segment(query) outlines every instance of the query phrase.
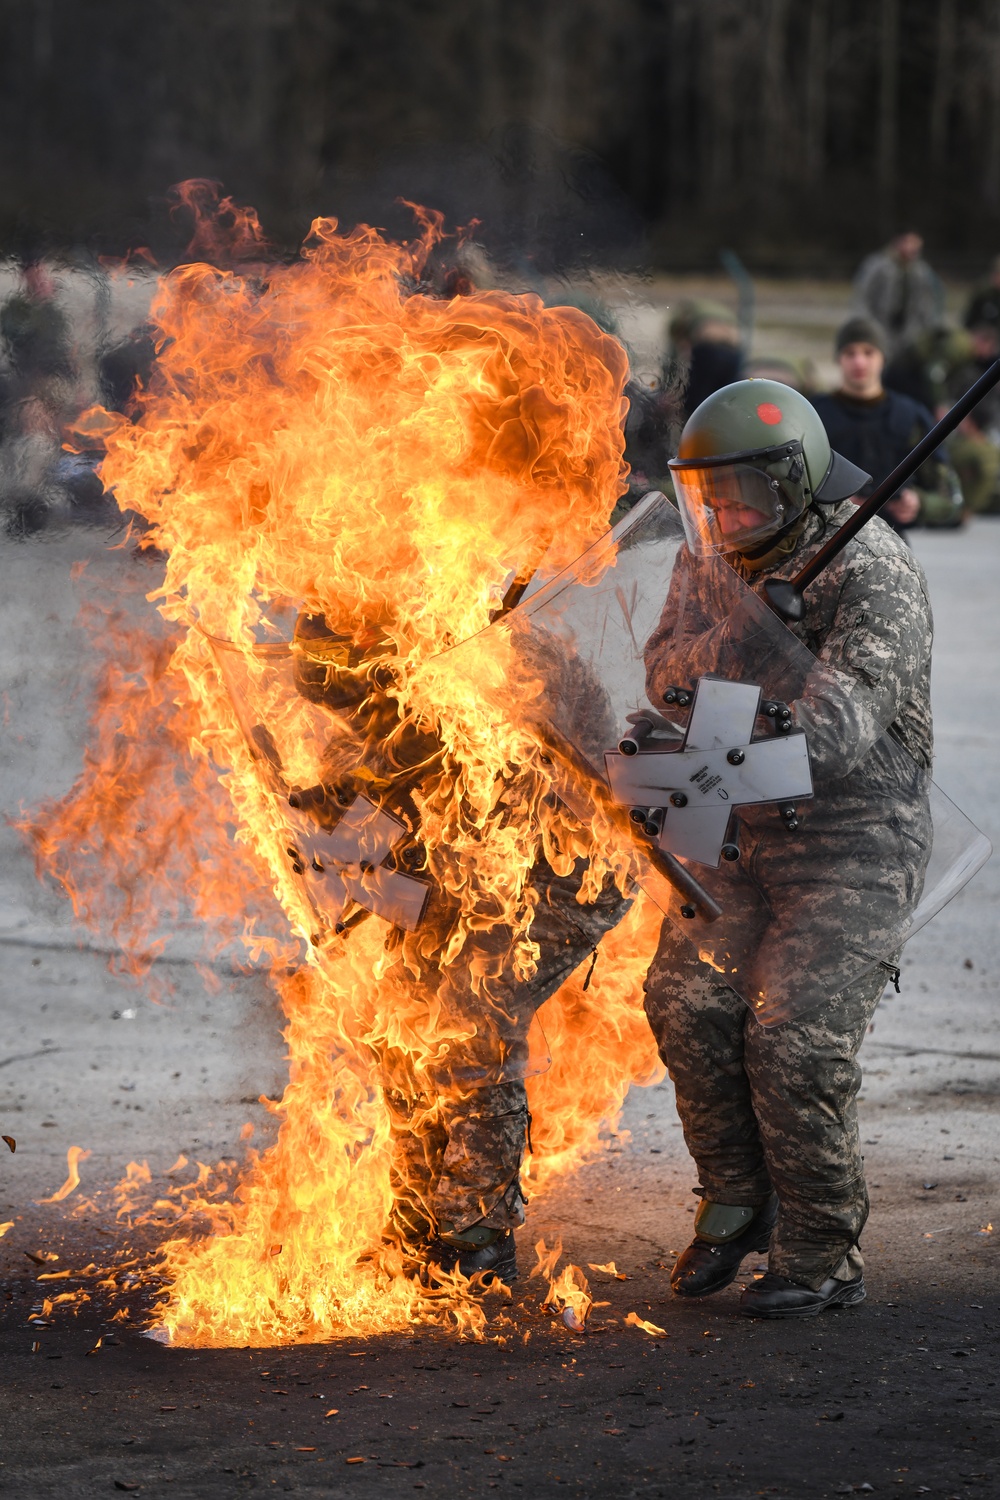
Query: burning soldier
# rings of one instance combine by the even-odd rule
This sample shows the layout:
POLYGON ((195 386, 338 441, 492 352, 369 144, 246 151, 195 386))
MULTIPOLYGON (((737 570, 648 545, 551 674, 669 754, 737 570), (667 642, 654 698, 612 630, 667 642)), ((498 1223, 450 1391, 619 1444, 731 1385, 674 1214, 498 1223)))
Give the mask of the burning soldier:
MULTIPOLYGON (((536 858, 518 915, 533 907, 529 936, 536 955, 528 965, 513 927, 487 899, 472 931, 458 944, 461 889, 468 877, 440 846, 431 857, 420 836, 421 821, 433 812, 439 778, 445 778, 442 805, 450 798, 452 780, 443 743, 430 727, 416 725, 404 712, 388 657, 395 650, 386 626, 375 621, 361 637, 338 634, 323 617, 301 615, 292 652, 298 692, 336 715, 321 786, 293 792, 290 801, 329 827, 362 796, 399 821, 402 837, 391 853, 393 870, 427 881, 418 920, 391 928, 380 982, 384 993, 395 985, 423 1005, 431 1037, 430 1048, 402 1045, 381 1022, 369 1035, 391 1121, 393 1207, 386 1235, 416 1268, 429 1263, 510 1283, 517 1277, 514 1230, 525 1221, 520 1169, 531 1125, 524 1079, 534 1066, 527 1039, 535 1011, 581 963, 596 956, 601 937, 622 918, 629 905, 610 876, 583 852, 587 839, 568 813, 550 825, 546 852, 536 858)), ((514 768, 493 811, 499 822, 527 821, 540 794, 552 801, 536 773, 514 768)), ((365 918, 358 907, 340 926, 365 918)))
MULTIPOLYGON (((865 1298, 859 1238, 869 1211, 854 1103, 861 1075, 856 1056, 885 983, 900 924, 919 901, 930 844, 928 793, 932 748, 929 677, 933 622, 920 563, 889 527, 877 518, 849 543, 807 596, 804 618, 792 628, 818 660, 803 686, 788 694, 791 725, 806 732, 817 796, 798 820, 763 807, 740 810, 743 868, 769 914, 757 958, 759 971, 794 991, 810 973, 810 951, 819 959, 838 942, 873 964, 815 1009, 807 1005, 777 1025, 763 1025, 741 997, 665 923, 646 983, 646 1012, 672 1079, 687 1144, 700 1172, 694 1238, 672 1269, 671 1286, 680 1297, 706 1297, 732 1283, 745 1256, 769 1250, 768 1273, 742 1293, 741 1311, 755 1317, 803 1317, 865 1298)), ((690 417, 671 465, 688 545, 678 557, 660 624, 645 646, 648 701, 662 705, 672 684, 693 682, 707 674, 754 681, 753 628, 727 598, 721 557, 749 584, 791 576, 851 512, 848 501, 868 477, 832 451, 816 411, 799 393, 774 381, 731 384, 706 400, 690 417)))

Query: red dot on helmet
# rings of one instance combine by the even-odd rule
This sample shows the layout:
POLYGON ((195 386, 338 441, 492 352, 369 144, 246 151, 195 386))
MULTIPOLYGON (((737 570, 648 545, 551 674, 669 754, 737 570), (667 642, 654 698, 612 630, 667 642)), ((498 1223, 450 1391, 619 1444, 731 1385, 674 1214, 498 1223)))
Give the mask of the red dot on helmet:
POLYGON ((756 409, 758 417, 767 425, 775 425, 781 422, 783 418, 783 414, 780 408, 774 404, 769 402, 765 402, 758 405, 756 409))

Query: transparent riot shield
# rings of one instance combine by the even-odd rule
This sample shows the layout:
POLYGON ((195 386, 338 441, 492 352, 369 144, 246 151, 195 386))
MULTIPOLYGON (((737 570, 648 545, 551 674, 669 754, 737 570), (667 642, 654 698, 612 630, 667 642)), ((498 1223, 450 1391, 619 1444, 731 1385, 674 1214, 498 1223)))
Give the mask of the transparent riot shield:
POLYGON ((676 511, 662 495, 651 495, 577 562, 491 628, 509 634, 523 678, 523 700, 548 747, 567 801, 605 800, 635 841, 637 878, 689 944, 748 1004, 763 1024, 776 1024, 813 1009, 879 963, 890 966, 902 943, 945 904, 989 857, 990 844, 877 718, 878 700, 864 695, 857 677, 816 658, 721 558, 692 559, 676 511))
POLYGON ((395 1017, 389 1025, 374 1020, 369 1041, 382 1081, 404 1096, 481 1087, 545 1071, 549 1051, 535 1013, 575 967, 590 958, 601 938, 629 905, 613 887, 604 900, 580 912, 573 878, 558 876, 546 866, 534 872, 539 910, 531 933, 540 953, 533 974, 523 978, 515 967, 510 927, 500 922, 469 933, 459 951, 453 951, 455 872, 447 848, 428 852, 421 839, 419 810, 411 795, 437 767, 439 747, 430 735, 401 741, 395 703, 361 685, 352 697, 349 670, 337 685, 329 668, 339 647, 321 638, 303 643, 237 644, 208 637, 210 646, 254 764, 266 824, 256 823, 286 911, 312 941, 316 962, 335 962, 340 941, 371 916, 389 925, 371 986, 380 990, 379 1013, 395 1017))
POLYGON ((291 877, 313 918, 311 931, 317 946, 330 931, 340 934, 371 913, 408 932, 419 926, 430 886, 410 869, 419 862, 411 819, 382 807, 383 782, 364 763, 363 745, 347 717, 332 714, 303 694, 291 643, 244 646, 208 638, 271 807, 275 860, 284 875, 291 877))

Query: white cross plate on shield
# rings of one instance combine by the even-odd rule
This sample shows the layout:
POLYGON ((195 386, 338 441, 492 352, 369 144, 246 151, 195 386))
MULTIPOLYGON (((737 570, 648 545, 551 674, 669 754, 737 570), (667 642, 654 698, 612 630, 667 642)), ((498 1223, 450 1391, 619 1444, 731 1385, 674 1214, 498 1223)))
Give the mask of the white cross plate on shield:
POLYGON ((637 754, 605 753, 607 774, 615 801, 623 806, 661 811, 663 824, 655 840, 662 851, 706 865, 719 866, 731 816, 739 807, 812 797, 813 789, 806 735, 801 731, 752 739, 762 695, 760 686, 705 676, 697 682, 685 737, 678 749, 664 749, 664 741, 651 736, 640 742, 637 754))

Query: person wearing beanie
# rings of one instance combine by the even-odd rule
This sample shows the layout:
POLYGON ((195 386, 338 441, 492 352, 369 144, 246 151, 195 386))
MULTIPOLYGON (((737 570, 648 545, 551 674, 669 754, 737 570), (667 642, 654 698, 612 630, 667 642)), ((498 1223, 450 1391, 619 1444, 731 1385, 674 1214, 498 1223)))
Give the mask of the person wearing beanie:
MULTIPOLYGON (((836 333, 835 351, 841 379, 838 390, 811 398, 825 426, 832 447, 873 477, 857 496, 861 500, 891 471, 934 424, 930 411, 913 399, 883 386, 882 377, 886 354, 886 337, 880 325, 869 317, 858 315, 850 317, 836 333)), ((942 448, 922 466, 913 483, 903 487, 880 512, 888 524, 900 534, 922 519, 929 524, 959 524, 962 518, 961 491, 946 454, 942 448)))

